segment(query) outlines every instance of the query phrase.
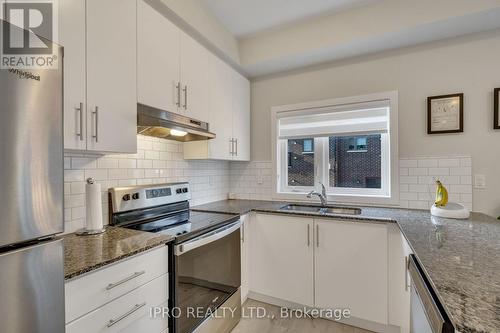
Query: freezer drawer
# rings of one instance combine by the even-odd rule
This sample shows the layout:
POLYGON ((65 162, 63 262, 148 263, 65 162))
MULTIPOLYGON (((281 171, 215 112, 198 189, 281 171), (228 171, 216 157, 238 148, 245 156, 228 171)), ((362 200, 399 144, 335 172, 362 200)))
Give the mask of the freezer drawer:
POLYGON ((62 240, 43 242, 26 248, 0 254, 0 323, 2 333, 64 333, 64 282, 63 249, 62 240))

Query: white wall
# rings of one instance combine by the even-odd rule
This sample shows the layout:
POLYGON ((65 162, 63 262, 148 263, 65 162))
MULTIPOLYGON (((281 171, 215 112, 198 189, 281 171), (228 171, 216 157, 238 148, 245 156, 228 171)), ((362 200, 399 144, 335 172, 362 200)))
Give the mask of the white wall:
POLYGON ((241 65, 252 77, 329 61, 344 59, 355 56, 463 35, 467 33, 483 31, 500 27, 500 0, 420 0, 416 1, 394 0, 384 0, 336 13, 311 18, 303 21, 251 35, 239 41, 241 65))
POLYGON ((484 190, 473 189, 474 210, 497 215, 500 214, 500 177, 498 173, 500 162, 500 130, 493 131, 493 88, 500 87, 500 32, 497 30, 417 47, 387 52, 336 63, 254 80, 252 84, 252 161, 271 161, 270 110, 271 106, 395 90, 399 90, 399 143, 400 157, 468 155, 472 157, 472 174, 486 174, 488 187, 484 190), (465 133, 457 134, 430 136, 426 134, 426 98, 429 96, 463 91, 465 95, 465 133))

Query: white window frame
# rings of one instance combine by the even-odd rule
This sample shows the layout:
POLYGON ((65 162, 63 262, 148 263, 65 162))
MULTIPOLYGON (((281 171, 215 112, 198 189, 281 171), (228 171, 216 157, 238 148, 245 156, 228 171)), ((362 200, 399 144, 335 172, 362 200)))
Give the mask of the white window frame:
POLYGON ((274 172, 273 179, 275 185, 273 189, 273 198, 280 200, 307 201, 317 201, 316 198, 307 199, 306 194, 312 190, 320 191, 321 187, 318 182, 313 186, 288 186, 288 149, 286 140, 278 140, 277 136, 279 123, 278 118, 283 112, 312 111, 321 108, 350 104, 376 102, 374 101, 388 100, 390 105, 389 120, 389 130, 387 134, 382 134, 382 184, 381 189, 353 188, 347 188, 329 187, 329 178, 328 138, 314 138, 315 165, 314 172, 315 181, 319 180, 327 186, 328 199, 330 203, 356 203, 368 205, 399 205, 399 163, 398 140, 398 91, 391 91, 366 95, 332 99, 298 104, 272 107, 271 111, 273 168, 274 172))

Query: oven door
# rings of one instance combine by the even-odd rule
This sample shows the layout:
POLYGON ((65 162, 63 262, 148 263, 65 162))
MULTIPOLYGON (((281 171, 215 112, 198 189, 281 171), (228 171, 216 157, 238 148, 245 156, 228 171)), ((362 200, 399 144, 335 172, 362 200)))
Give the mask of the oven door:
POLYGON ((183 333, 192 332, 212 313, 217 309, 238 290, 241 284, 240 229, 241 222, 237 221, 208 233, 175 246, 174 250, 176 267, 175 280, 175 305, 178 309, 180 316, 175 322, 176 332, 183 333))

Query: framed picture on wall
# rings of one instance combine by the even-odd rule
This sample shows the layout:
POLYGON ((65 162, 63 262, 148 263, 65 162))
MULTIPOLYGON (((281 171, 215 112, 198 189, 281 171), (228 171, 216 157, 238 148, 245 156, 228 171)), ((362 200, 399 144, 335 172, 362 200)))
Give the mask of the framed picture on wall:
POLYGON ((464 96, 463 93, 453 94, 428 97, 427 103, 428 113, 428 134, 457 133, 463 132, 463 102, 464 96))
POLYGON ((496 88, 495 90, 494 88, 494 129, 500 129, 500 88, 496 88))

